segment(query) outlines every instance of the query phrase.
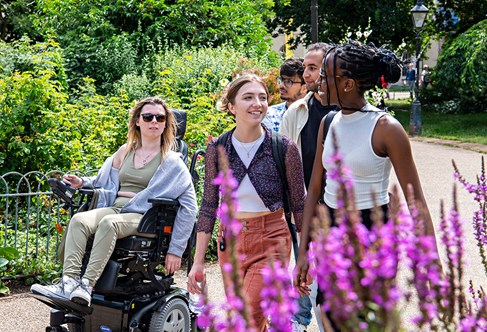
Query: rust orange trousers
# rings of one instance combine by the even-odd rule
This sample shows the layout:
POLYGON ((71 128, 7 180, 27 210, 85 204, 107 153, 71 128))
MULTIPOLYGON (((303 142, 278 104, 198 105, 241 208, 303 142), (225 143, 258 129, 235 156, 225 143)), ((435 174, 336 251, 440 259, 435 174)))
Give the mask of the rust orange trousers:
MULTIPOLYGON (((242 224, 242 229, 237 238, 236 247, 238 255, 239 269, 240 276, 243 281, 243 292, 247 302, 251 320, 257 330, 263 332, 267 331, 268 318, 264 316, 261 306, 262 299, 260 294, 263 287, 263 276, 261 272, 262 268, 272 261, 281 261, 289 264, 292 242, 290 232, 282 209, 275 212, 260 217, 252 218, 238 219, 242 224)), ((222 272, 225 290, 230 283, 230 274, 224 270, 224 265, 230 262, 230 251, 227 243, 227 247, 223 252, 218 247, 218 252, 219 262, 222 272)), ((220 225, 218 240, 220 244, 222 235, 222 229, 220 225)))

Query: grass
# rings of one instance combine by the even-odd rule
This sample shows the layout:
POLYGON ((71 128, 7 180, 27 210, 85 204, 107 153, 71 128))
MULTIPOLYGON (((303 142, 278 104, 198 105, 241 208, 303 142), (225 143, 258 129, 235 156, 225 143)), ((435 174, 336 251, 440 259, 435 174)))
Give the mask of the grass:
MULTIPOLYGON (((444 114, 428 112, 429 109, 422 107, 422 137, 426 137, 444 139, 487 145, 487 113, 471 114, 444 114)), ((400 99, 398 100, 386 100, 386 104, 392 112, 393 110, 396 117, 408 133, 409 129, 409 123, 411 103, 408 99, 400 99)))

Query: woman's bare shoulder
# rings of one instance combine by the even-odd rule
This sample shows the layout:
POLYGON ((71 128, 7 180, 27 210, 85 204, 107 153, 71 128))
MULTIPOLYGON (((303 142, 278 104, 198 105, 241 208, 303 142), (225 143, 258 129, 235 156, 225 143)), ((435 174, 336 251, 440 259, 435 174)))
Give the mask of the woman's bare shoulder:
POLYGON ((117 168, 121 168, 120 167, 126 155, 129 151, 128 145, 126 144, 124 144, 116 151, 113 157, 113 167, 117 168))

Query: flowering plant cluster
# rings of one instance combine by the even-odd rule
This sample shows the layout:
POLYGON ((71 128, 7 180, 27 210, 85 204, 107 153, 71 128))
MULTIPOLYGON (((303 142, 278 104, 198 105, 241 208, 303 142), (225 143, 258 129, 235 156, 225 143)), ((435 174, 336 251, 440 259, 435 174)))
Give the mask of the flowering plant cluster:
POLYGON ((454 178, 464 186, 464 187, 469 193, 474 194, 474 200, 478 202, 479 208, 478 210, 474 212, 473 221, 474 234, 476 239, 485 272, 487 276, 487 179, 484 159, 482 156, 481 163, 481 174, 477 178, 477 183, 475 184, 469 183, 460 173, 454 161, 453 160, 454 174, 454 178))

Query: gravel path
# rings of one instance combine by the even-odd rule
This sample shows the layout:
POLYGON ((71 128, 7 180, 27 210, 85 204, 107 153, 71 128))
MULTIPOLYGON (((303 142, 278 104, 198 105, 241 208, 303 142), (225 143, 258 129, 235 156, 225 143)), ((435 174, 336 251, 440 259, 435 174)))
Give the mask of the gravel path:
MULTIPOLYGON (((440 200, 444 200, 447 210, 452 206, 453 172, 451 160, 455 160, 462 174, 470 181, 474 181, 475 177, 480 171, 480 162, 482 153, 487 155, 487 146, 468 147, 470 150, 425 142, 423 139, 412 139, 413 151, 423 185, 423 189, 426 196, 436 229, 438 229, 440 200)), ((0 331, 19 332, 35 332, 44 331, 49 321, 49 308, 33 298, 24 293, 0 299, 0 331)), ((470 223, 472 213, 477 207, 471 196, 467 194, 463 188, 458 189, 458 199, 461 215, 467 222, 465 229, 465 240, 467 264, 465 271, 465 284, 471 279, 477 287, 481 285, 485 286, 487 282, 481 263, 470 223)), ((209 282, 210 301, 219 303, 225 300, 218 265, 213 264, 207 266, 207 274, 209 282)), ((176 276, 176 282, 181 287, 185 287, 186 281, 184 272, 180 271, 176 276)), ((405 305, 402 311, 405 317, 410 319, 414 314, 413 309, 405 305)), ((308 331, 311 332, 319 332, 314 320, 308 331)), ((394 174, 391 179, 393 183, 397 183, 394 174)), ((455 142, 446 142, 451 145, 455 145, 455 142)))

